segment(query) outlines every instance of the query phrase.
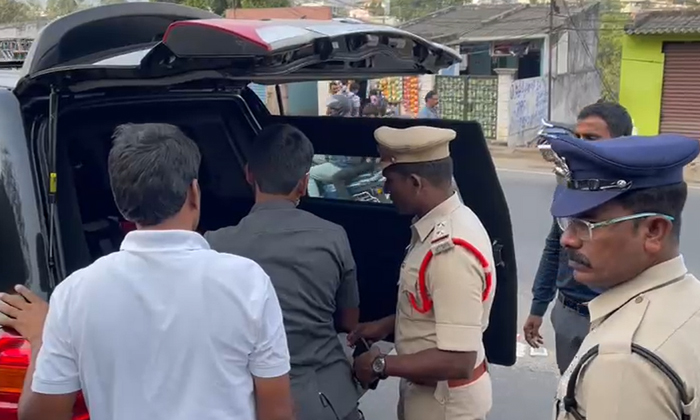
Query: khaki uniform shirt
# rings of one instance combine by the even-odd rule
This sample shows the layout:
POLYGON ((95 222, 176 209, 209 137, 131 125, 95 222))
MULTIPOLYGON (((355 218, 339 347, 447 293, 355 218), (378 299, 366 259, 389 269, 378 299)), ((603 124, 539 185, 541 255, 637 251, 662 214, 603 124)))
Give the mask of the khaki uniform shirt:
POLYGON ((680 419, 681 410, 686 411, 693 419, 700 418, 700 406, 697 395, 700 385, 700 282, 687 272, 682 255, 648 269, 635 279, 607 291, 590 302, 591 328, 576 357, 562 377, 558 387, 555 420, 574 420, 573 416, 565 412, 562 401, 569 379, 581 356, 594 346, 599 344, 599 355, 584 365, 576 383, 575 396, 580 412, 589 420, 609 420, 616 419, 653 420, 680 419), (679 375, 693 401, 688 407, 682 407, 679 393, 665 374, 645 359, 630 351, 633 342, 649 350, 659 357, 679 375))
POLYGON ((461 202, 458 195, 454 194, 412 225, 412 240, 401 268, 395 330, 395 342, 398 355, 411 354, 433 348, 448 351, 477 352, 477 365, 485 359, 482 334, 487 327, 495 289, 495 272, 490 238, 477 216, 461 202), (409 292, 416 296, 418 306, 422 307, 418 283, 419 270, 425 256, 432 249, 434 255, 427 268, 426 283, 428 293, 433 302, 433 307, 428 313, 420 313, 411 306, 409 292), (493 285, 486 301, 482 303, 482 296, 485 286, 485 270, 475 256, 467 250, 452 243, 452 238, 461 238, 475 246, 486 258, 493 273, 493 285))

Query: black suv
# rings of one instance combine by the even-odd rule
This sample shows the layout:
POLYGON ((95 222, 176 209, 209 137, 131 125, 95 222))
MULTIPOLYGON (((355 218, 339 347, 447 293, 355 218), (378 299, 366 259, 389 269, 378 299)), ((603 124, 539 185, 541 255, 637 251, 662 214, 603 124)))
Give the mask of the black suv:
MULTIPOLYGON (((161 122, 175 124, 197 142, 203 156, 199 180, 202 190, 201 232, 236 224, 251 208, 254 196, 244 177, 243 167, 249 147, 263 126, 286 122, 304 131, 320 154, 365 157, 377 157, 373 131, 382 124, 402 128, 422 124, 453 129, 458 133, 451 145, 454 162, 454 178, 463 200, 481 219, 493 241, 498 283, 485 344, 489 361, 496 364, 512 365, 515 361, 517 279, 515 257, 509 211, 479 123, 459 121, 285 116, 272 114, 248 85, 252 82, 269 85, 299 81, 377 78, 392 75, 432 74, 461 60, 456 52, 398 29, 349 21, 231 21, 201 10, 165 3, 128 3, 87 9, 54 21, 41 31, 18 74, 2 71, 0 93, 0 291, 9 291, 18 282, 47 298, 56 285, 69 274, 118 248, 128 227, 115 206, 108 181, 106 161, 114 128, 121 123, 161 122)), ((346 228, 358 267, 362 322, 377 319, 395 312, 398 271, 410 237, 410 219, 397 214, 391 204, 307 197, 301 207, 346 228)), ((0 419, 13 419, 28 360, 28 345, 19 338, 0 331, 0 419)), ((89 417, 82 403, 77 404, 75 419, 89 417)))

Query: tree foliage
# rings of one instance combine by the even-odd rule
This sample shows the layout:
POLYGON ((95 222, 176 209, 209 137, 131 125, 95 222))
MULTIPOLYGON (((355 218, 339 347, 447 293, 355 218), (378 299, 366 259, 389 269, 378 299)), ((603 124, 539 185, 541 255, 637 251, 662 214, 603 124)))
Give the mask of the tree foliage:
POLYGON ((150 0, 153 1, 160 1, 185 5, 211 11, 222 16, 228 8, 261 8, 284 7, 288 7, 291 5, 290 0, 150 0))
POLYGON ((472 0, 392 0, 390 3, 390 14, 396 17, 401 21, 406 21, 418 18, 434 12, 448 7, 457 5, 470 4, 472 0))
POLYGON ((620 73, 622 53, 622 42, 625 25, 630 22, 631 18, 629 14, 620 12, 619 6, 612 5, 604 11, 601 11, 600 20, 600 25, 598 41, 598 51, 596 59, 596 63, 601 75, 603 87, 603 99, 611 101, 617 101, 619 94, 620 73))
POLYGON ((28 4, 17 0, 0 0, 0 24, 5 23, 13 23, 26 21, 32 19, 32 10, 28 4))
POLYGON ((381 0, 371 0, 367 5, 367 9, 372 16, 384 16, 385 14, 385 10, 381 0))
POLYGON ((78 10, 82 5, 82 0, 48 0, 46 7, 46 15, 51 18, 60 17, 71 13, 78 10))
POLYGON ((240 8, 267 8, 286 7, 290 7, 290 4, 289 0, 240 0, 240 8))

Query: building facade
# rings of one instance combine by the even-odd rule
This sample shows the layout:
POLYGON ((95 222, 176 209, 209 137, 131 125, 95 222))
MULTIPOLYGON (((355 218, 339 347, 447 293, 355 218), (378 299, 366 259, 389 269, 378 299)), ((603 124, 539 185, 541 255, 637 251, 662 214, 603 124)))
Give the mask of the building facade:
POLYGON ((620 81, 620 103, 628 109, 634 120, 639 135, 655 135, 661 133, 678 133, 700 139, 700 11, 656 11, 638 15, 633 24, 628 27, 623 39, 622 58, 620 81))

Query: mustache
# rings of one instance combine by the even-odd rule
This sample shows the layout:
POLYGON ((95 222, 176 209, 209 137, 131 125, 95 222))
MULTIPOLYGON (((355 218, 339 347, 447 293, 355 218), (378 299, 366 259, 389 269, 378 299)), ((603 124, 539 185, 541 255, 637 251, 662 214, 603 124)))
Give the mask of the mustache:
POLYGON ((573 250, 568 249, 570 250, 567 250, 567 254, 568 260, 582 265, 588 268, 592 268, 590 261, 583 255, 573 250))

